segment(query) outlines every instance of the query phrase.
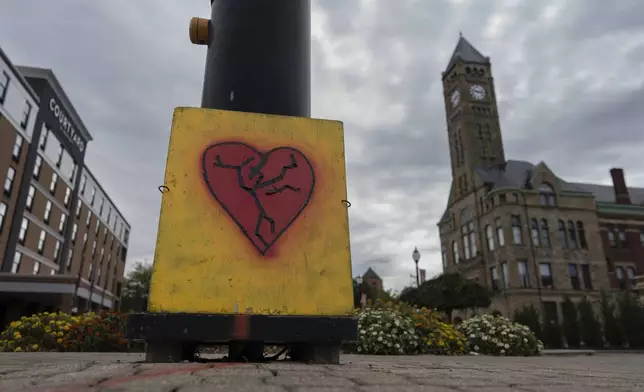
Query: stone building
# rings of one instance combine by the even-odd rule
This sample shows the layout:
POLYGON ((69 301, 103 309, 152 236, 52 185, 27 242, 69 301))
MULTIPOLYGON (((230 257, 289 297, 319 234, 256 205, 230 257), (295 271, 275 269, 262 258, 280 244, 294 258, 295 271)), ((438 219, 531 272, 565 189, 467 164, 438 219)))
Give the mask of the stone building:
POLYGON ((378 293, 382 291, 383 289, 383 282, 381 278, 372 268, 368 268, 368 270, 363 274, 362 279, 363 282, 375 288, 376 292, 378 293))
POLYGON ((492 289, 495 293, 491 307, 510 317, 517 308, 530 304, 540 309, 545 318, 560 320, 562 298, 567 294, 575 301, 586 295, 598 299, 601 289, 627 290, 633 284, 635 275, 644 272, 644 188, 627 188, 621 168, 611 170, 613 186, 569 182, 556 175, 545 162, 533 163, 505 158, 490 58, 483 55, 461 36, 447 67, 442 75, 451 161, 452 181, 447 207, 438 224, 440 236, 444 271, 458 271, 492 289))
POLYGON ((48 69, 15 66, 0 48, 0 173, 3 183, 3 191, 0 195, 0 327, 13 320, 41 311, 79 311, 109 309, 118 309, 130 231, 128 223, 85 163, 86 148, 92 137, 53 72, 48 69))

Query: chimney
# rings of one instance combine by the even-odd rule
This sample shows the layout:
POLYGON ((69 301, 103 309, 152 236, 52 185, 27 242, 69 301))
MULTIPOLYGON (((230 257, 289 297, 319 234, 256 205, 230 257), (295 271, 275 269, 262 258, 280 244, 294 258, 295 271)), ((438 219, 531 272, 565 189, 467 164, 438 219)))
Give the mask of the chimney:
POLYGON ((610 172, 612 178, 615 196, 616 204, 631 204, 631 202, 627 187, 626 186, 623 169, 619 168, 614 168, 610 170, 610 172))

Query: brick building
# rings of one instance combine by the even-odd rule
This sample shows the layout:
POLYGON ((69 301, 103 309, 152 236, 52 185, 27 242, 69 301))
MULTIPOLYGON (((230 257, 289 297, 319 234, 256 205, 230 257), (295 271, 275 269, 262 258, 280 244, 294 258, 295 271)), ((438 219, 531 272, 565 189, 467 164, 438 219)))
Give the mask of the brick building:
POLYGON ((38 68, 14 66, 6 54, 0 49, 0 175, 3 179, 3 192, 0 198, 0 320, 4 324, 21 316, 47 310, 80 311, 118 308, 125 263, 130 226, 84 163, 86 148, 92 137, 51 70, 38 68))
POLYGON ((457 270, 491 288, 496 293, 491 307, 509 317, 518 307, 531 304, 542 310, 546 319, 560 319, 563 296, 567 294, 575 301, 586 295, 598 300, 601 289, 625 290, 632 286, 635 275, 644 273, 644 188, 626 188, 623 170, 611 169, 613 186, 569 182, 556 175, 544 162, 536 164, 518 160, 509 160, 505 157, 490 59, 484 56, 461 36, 446 69, 442 74, 452 172, 452 182, 447 207, 438 224, 442 249, 443 269, 448 272, 457 270))

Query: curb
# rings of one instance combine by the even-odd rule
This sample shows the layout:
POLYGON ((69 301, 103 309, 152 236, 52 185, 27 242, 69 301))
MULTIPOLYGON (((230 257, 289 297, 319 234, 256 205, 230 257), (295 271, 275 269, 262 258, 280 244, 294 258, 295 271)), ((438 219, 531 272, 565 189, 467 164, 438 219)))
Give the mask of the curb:
POLYGON ((543 350, 541 354, 543 356, 590 356, 594 355, 598 353, 596 350, 543 350))

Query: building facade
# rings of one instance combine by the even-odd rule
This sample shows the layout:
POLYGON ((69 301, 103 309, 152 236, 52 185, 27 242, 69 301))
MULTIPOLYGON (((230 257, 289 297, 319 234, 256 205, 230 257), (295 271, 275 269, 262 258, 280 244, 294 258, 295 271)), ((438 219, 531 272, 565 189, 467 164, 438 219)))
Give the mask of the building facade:
POLYGON ((2 195, 0 199, 0 321, 4 324, 21 316, 49 310, 79 311, 106 309, 118 309, 130 228, 127 222, 87 167, 84 161, 87 145, 93 139, 52 71, 48 69, 15 66, 0 48, 0 174, 4 179, 2 195))
POLYGON ((523 306, 532 305, 541 310, 545 320, 561 320, 561 303, 565 295, 576 301, 585 296, 598 299, 602 289, 625 290, 633 286, 636 275, 644 272, 644 188, 626 188, 623 170, 612 169, 613 186, 569 182, 559 177, 543 162, 536 164, 518 160, 509 160, 505 157, 490 59, 483 55, 461 36, 447 67, 442 76, 452 174, 452 181, 447 207, 438 224, 444 271, 458 271, 488 287, 495 293, 491 307, 508 316, 523 306))

